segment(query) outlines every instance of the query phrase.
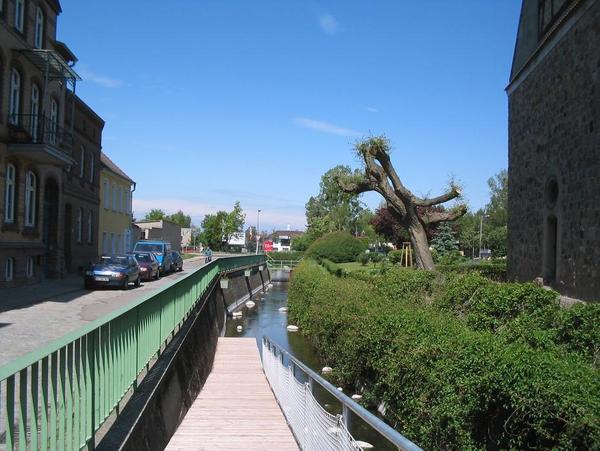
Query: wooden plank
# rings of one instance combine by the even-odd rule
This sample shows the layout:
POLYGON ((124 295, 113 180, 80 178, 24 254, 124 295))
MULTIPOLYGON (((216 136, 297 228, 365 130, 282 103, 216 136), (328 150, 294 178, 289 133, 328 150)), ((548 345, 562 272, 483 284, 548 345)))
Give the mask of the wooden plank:
POLYGON ((219 339, 213 368, 203 388, 167 446, 167 451, 234 450, 295 450, 299 449, 273 394, 262 370, 255 338, 241 338, 225 337, 219 339))

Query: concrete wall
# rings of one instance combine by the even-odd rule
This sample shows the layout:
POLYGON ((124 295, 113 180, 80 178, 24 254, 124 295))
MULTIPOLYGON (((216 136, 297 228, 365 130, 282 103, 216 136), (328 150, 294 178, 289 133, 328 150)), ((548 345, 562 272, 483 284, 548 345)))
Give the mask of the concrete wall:
POLYGON ((537 64, 512 92, 509 97, 509 255, 508 265, 509 278, 526 281, 542 276, 563 294, 589 300, 600 299, 600 34, 600 1, 587 1, 580 17, 574 25, 537 64), (556 272, 548 271, 554 262, 552 244, 556 244, 556 272), (555 182, 556 199, 552 199, 551 188, 555 182), (557 229, 555 241, 552 223, 555 219, 557 229))
MULTIPOLYGON (((254 268, 247 282, 243 271, 229 275, 229 288, 222 290, 218 280, 200 303, 198 308, 167 347, 138 388, 115 423, 97 448, 101 450, 160 450, 164 449, 204 384, 212 368, 218 338, 224 329, 226 308, 234 305, 248 296, 249 290, 254 291, 262 289, 262 281, 258 269, 254 268)), ((266 267, 262 274, 265 278, 268 274, 266 267)))

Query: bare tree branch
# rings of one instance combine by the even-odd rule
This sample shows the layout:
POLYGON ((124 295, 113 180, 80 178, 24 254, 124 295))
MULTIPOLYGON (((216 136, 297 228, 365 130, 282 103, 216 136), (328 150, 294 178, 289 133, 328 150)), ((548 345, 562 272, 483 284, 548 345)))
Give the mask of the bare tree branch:
POLYGON ((464 205, 460 205, 455 209, 450 211, 442 212, 434 212, 426 214, 422 217, 423 222, 427 225, 435 224, 441 222, 449 222, 454 221, 464 215, 467 211, 467 207, 464 205))
POLYGON ((419 198, 415 198, 414 201, 416 205, 424 207, 428 207, 436 205, 447 202, 456 198, 460 197, 461 193, 460 189, 456 186, 453 185, 450 190, 446 193, 437 197, 433 198, 424 198, 426 199, 419 198))

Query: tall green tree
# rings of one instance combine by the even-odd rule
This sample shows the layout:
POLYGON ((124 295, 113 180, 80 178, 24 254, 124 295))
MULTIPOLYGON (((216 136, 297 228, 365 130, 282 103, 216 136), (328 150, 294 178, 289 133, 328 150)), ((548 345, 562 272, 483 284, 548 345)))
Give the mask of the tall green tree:
POLYGON ((232 212, 220 211, 214 214, 206 214, 201 224, 202 230, 200 237, 203 244, 215 250, 225 250, 227 247, 227 243, 236 233, 242 233, 245 220, 245 216, 239 202, 235 202, 232 212))
POLYGON ((182 210, 178 210, 177 212, 169 216, 168 217, 167 219, 178 224, 179 225, 184 228, 188 228, 191 227, 191 218, 190 216, 185 214, 182 210))
POLYGON ((352 172, 349 166, 339 165, 327 171, 321 178, 319 194, 309 198, 306 207, 307 231, 310 237, 317 238, 327 233, 337 231, 346 231, 353 234, 358 233, 358 228, 363 226, 361 222, 361 216, 365 210, 358 195, 345 192, 337 183, 337 178, 350 176, 352 172))
POLYGON ((168 218, 167 217, 166 213, 161 209, 153 209, 146 213, 146 214, 144 218, 146 220, 153 220, 155 221, 160 220, 168 218))

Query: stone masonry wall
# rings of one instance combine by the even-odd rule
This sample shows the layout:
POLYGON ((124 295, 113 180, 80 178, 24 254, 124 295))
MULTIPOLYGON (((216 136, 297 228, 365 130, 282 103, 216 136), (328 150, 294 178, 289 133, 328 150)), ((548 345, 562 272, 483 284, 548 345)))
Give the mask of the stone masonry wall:
POLYGON ((575 25, 543 59, 509 97, 509 278, 525 281, 544 275, 545 261, 551 253, 548 249, 548 217, 555 217, 557 221, 557 256, 556 279, 552 285, 564 294, 584 299, 600 300, 600 1, 595 1, 575 25), (548 182, 554 178, 558 186, 558 194, 555 204, 548 199, 548 182))

